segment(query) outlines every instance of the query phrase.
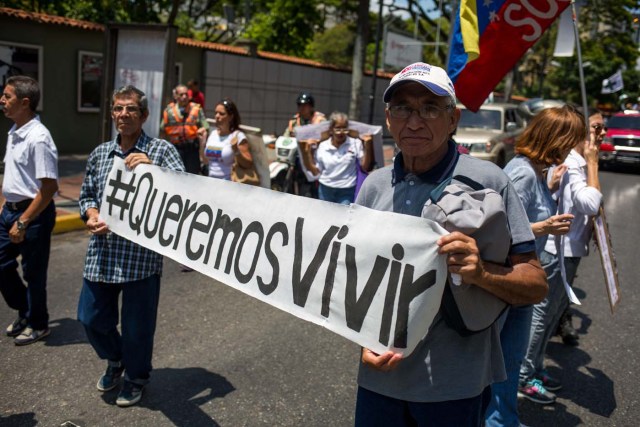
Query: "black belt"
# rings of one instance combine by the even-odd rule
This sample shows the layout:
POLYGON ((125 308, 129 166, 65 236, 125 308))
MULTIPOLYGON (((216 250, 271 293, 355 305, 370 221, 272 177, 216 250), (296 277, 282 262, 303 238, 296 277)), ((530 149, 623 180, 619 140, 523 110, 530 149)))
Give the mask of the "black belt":
POLYGON ((12 211, 23 211, 27 209, 33 200, 34 199, 27 199, 17 202, 13 202, 5 201, 5 207, 12 211))

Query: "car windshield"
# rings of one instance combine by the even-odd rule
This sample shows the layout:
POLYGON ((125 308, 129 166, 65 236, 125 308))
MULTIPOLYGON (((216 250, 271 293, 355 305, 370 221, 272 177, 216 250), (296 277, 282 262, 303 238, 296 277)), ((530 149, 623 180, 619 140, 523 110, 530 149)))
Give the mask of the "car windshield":
POLYGON ((483 129, 502 130, 502 125, 501 112, 497 110, 484 110, 482 109, 475 113, 472 112, 466 109, 461 109, 461 117, 457 127, 466 128, 476 128, 483 129))
POLYGON ((609 119, 607 123, 607 127, 617 129, 627 129, 640 130, 640 116, 614 116, 609 119))

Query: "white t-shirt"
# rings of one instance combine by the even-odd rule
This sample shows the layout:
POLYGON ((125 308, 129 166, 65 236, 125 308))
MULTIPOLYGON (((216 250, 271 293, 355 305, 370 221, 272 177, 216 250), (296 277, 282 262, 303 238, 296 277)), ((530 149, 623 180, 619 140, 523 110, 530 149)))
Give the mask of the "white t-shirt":
POLYGON ((27 199, 33 199, 41 188, 40 178, 58 179, 58 155, 56 146, 47 128, 40 122, 40 118, 37 116, 17 130, 15 124, 9 129, 6 150, 4 159, 5 167, 2 189, 3 195, 8 202, 17 202, 27 199))
POLYGON ((230 180, 231 172, 234 159, 234 154, 231 145, 232 138, 235 136, 238 140, 238 144, 245 143, 247 139, 244 133, 237 130, 221 137, 216 129, 209 136, 205 148, 205 156, 209 162, 209 176, 211 177, 230 180))
POLYGON ((324 185, 333 188, 348 188, 356 186, 357 171, 356 161, 360 161, 364 155, 364 151, 360 140, 355 138, 347 137, 344 143, 337 147, 332 144, 330 139, 324 141, 319 145, 315 155, 317 166, 320 171, 319 182, 324 185))
MULTIPOLYGON (((573 149, 563 163, 569 168, 562 179, 559 194, 560 198, 558 208, 558 214, 570 213, 574 215, 569 232, 565 236, 558 237, 563 248, 564 257, 580 257, 587 256, 589 252, 589 244, 592 232, 591 218, 597 214, 602 200, 602 193, 595 188, 587 185, 587 165, 584 157, 573 149)), ((545 250, 555 255, 557 253, 556 246, 556 236, 550 235, 546 243, 545 250)), ((550 169, 549 174, 554 173, 550 169)))

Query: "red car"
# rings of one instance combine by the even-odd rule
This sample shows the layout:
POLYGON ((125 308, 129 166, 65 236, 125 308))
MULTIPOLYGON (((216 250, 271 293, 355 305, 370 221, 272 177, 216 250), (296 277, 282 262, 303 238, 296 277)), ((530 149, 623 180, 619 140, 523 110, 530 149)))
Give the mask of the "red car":
POLYGON ((634 112, 630 113, 618 113, 610 117, 606 125, 608 129, 605 137, 600 149, 600 161, 602 165, 625 164, 640 164, 640 112, 634 112))

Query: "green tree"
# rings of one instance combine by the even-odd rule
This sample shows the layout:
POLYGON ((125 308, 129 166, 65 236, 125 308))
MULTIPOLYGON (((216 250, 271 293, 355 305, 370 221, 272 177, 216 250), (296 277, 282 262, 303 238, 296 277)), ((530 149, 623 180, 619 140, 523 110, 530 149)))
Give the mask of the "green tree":
POLYGON ((317 0, 299 0, 294 2, 286 0, 271 0, 266 3, 265 10, 260 11, 253 16, 245 32, 246 36, 258 44, 259 49, 291 55, 305 57, 308 43, 312 40, 316 31, 318 31, 322 22, 317 0))
POLYGON ((353 25, 346 23, 341 23, 321 33, 316 33, 313 39, 307 47, 307 56, 311 58, 327 64, 335 65, 341 67, 350 67, 352 63, 352 59, 355 36, 355 29, 353 25))

